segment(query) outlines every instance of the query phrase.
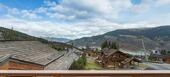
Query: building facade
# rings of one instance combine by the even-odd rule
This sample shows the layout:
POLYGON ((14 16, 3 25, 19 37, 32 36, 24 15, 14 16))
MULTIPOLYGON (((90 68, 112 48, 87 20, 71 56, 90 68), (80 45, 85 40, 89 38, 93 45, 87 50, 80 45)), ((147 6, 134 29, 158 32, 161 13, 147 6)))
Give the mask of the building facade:
POLYGON ((141 62, 139 60, 133 57, 128 54, 122 52, 118 50, 110 49, 105 49, 107 50, 103 50, 100 55, 99 54, 96 60, 96 62, 101 65, 103 66, 101 67, 112 68, 129 68, 129 67, 134 65, 136 61, 137 62, 141 62))

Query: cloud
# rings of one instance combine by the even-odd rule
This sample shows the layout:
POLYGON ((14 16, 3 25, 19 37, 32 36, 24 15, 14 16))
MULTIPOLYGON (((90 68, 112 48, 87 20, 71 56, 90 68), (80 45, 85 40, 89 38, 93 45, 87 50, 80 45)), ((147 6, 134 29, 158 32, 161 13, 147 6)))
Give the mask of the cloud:
MULTIPOLYGON (((41 17, 36 14, 33 10, 20 10, 16 8, 11 8, 0 3, 0 10, 4 12, 6 12, 6 16, 8 14, 9 15, 21 18, 30 19, 40 19, 41 17)), ((40 8, 40 10, 41 10, 41 9, 40 8)))
POLYGON ((154 4, 155 3, 151 0, 141 0, 140 4, 135 5, 131 7, 131 11, 134 13, 141 14, 148 12, 154 4))
POLYGON ((12 28, 13 26, 14 30, 17 30, 26 33, 30 34, 31 35, 41 37, 39 36, 46 37, 48 36, 53 37, 63 37, 73 39, 84 37, 94 36, 95 35, 99 35, 107 32, 112 31, 116 29, 135 28, 144 27, 148 26, 149 27, 153 26, 153 25, 145 23, 146 22, 134 23, 121 24, 105 21, 107 20, 97 19, 90 22, 82 22, 76 23, 71 25, 58 23, 54 23, 46 21, 42 22, 43 21, 26 21, 14 18, 9 18, 7 19, 0 19, 0 26, 2 26, 8 28, 12 28))
POLYGON ((161 9, 157 9, 157 7, 166 6, 164 5, 168 6, 169 0, 142 0, 140 4, 134 5, 132 4, 130 0, 60 0, 58 3, 51 0, 45 0, 44 5, 30 10, 23 10, 16 8, 9 8, 9 7, 2 4, 0 4, 0 14, 2 10, 6 13, 3 14, 6 18, 0 18, 0 26, 6 27, 9 28, 14 27, 14 29, 18 30, 25 33, 36 36, 41 36, 60 37, 64 37, 73 39, 77 38, 86 37, 102 34, 117 29, 134 28, 145 27, 150 27, 162 25, 167 24, 169 23, 170 15, 166 12, 159 14, 154 11, 153 12, 150 10, 155 10, 159 11, 161 9), (126 16, 121 16, 122 11, 123 12, 124 12, 126 16), (120 22, 124 20, 128 21, 126 22, 120 22), (161 20, 161 19, 165 19, 166 20, 161 20))
POLYGON ((170 4, 170 0, 156 0, 156 3, 162 5, 166 5, 170 4))
MULTIPOLYGON (((169 7, 170 3, 170 0, 141 0, 140 4, 134 5, 131 7, 131 11, 135 13, 141 14, 146 13, 151 10, 152 10, 156 8, 165 7, 169 7)), ((157 10, 158 10, 158 9, 157 8, 157 10)))
POLYGON ((74 20, 82 20, 80 19, 84 20, 94 18, 102 18, 107 19, 105 18, 112 19, 118 18, 118 15, 121 10, 127 8, 131 6, 131 4, 129 0, 123 0, 125 1, 117 0, 62 0, 57 4, 54 3, 56 2, 49 2, 51 1, 45 2, 49 7, 49 12, 52 12, 48 14, 51 18, 53 15, 53 19, 54 17, 59 18, 60 18, 60 17, 64 19, 64 20, 68 20, 64 17, 68 17, 68 19, 69 21, 71 17, 74 20))

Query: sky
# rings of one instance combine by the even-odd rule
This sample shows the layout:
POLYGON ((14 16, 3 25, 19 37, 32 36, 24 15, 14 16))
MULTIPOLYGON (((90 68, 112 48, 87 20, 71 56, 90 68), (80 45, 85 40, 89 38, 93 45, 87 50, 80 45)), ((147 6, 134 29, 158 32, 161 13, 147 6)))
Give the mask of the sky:
POLYGON ((155 27, 165 25, 170 25, 170 0, 0 0, 0 25, 1 27, 12 28, 19 31, 35 36, 40 37, 49 37, 64 38, 75 39, 83 37, 88 37, 103 34, 107 32, 112 31, 117 29, 136 28, 151 27, 155 27))

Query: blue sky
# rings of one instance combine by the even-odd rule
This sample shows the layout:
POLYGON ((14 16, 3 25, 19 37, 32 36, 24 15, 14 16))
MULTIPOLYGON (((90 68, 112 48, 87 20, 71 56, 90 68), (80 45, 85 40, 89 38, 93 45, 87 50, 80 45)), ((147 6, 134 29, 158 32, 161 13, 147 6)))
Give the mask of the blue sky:
POLYGON ((0 26, 6 27, 9 28, 14 27, 14 29, 36 36, 60 37, 74 39, 84 37, 97 35, 117 29, 131 28, 150 27, 154 27, 164 25, 170 25, 170 0, 0 0, 0 26))
POLYGON ((7 0, 9 1, 5 0, 1 0, 1 3, 11 8, 25 9, 28 9, 26 10, 31 9, 37 8, 43 5, 43 0, 7 0))
POLYGON ((141 0, 131 0, 132 4, 137 5, 141 3, 141 0))

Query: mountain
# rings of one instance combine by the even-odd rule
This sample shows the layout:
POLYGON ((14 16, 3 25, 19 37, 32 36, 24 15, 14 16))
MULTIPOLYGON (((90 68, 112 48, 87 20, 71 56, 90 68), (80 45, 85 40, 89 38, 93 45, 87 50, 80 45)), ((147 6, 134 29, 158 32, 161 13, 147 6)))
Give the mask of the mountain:
POLYGON ((14 30, 1 27, 0 28, 0 41, 32 41, 38 39, 35 37, 31 36, 24 33, 19 32, 14 30))
POLYGON ((71 48, 69 47, 73 47, 72 46, 65 43, 59 42, 48 41, 48 40, 42 38, 31 36, 27 34, 11 29, 9 29, 2 27, 0 27, 0 42, 13 41, 38 41, 44 44, 47 44, 51 47, 58 50, 64 49, 66 47, 71 48))
POLYGON ((114 31, 108 32, 104 34, 96 36, 89 37, 85 37, 78 39, 69 41, 69 43, 73 43, 74 45, 79 47, 80 46, 87 46, 85 45, 94 46, 100 46, 105 40, 118 42, 121 48, 123 49, 135 51, 143 49, 142 48, 142 43, 141 39, 143 38, 146 49, 150 50, 151 49, 155 49, 159 48, 162 49, 166 49, 170 50, 170 25, 165 26, 156 27, 148 28, 144 28, 128 29, 119 29, 114 31))
POLYGON ((66 38, 61 38, 49 37, 42 37, 45 39, 49 41, 60 42, 65 43, 71 40, 66 38))

